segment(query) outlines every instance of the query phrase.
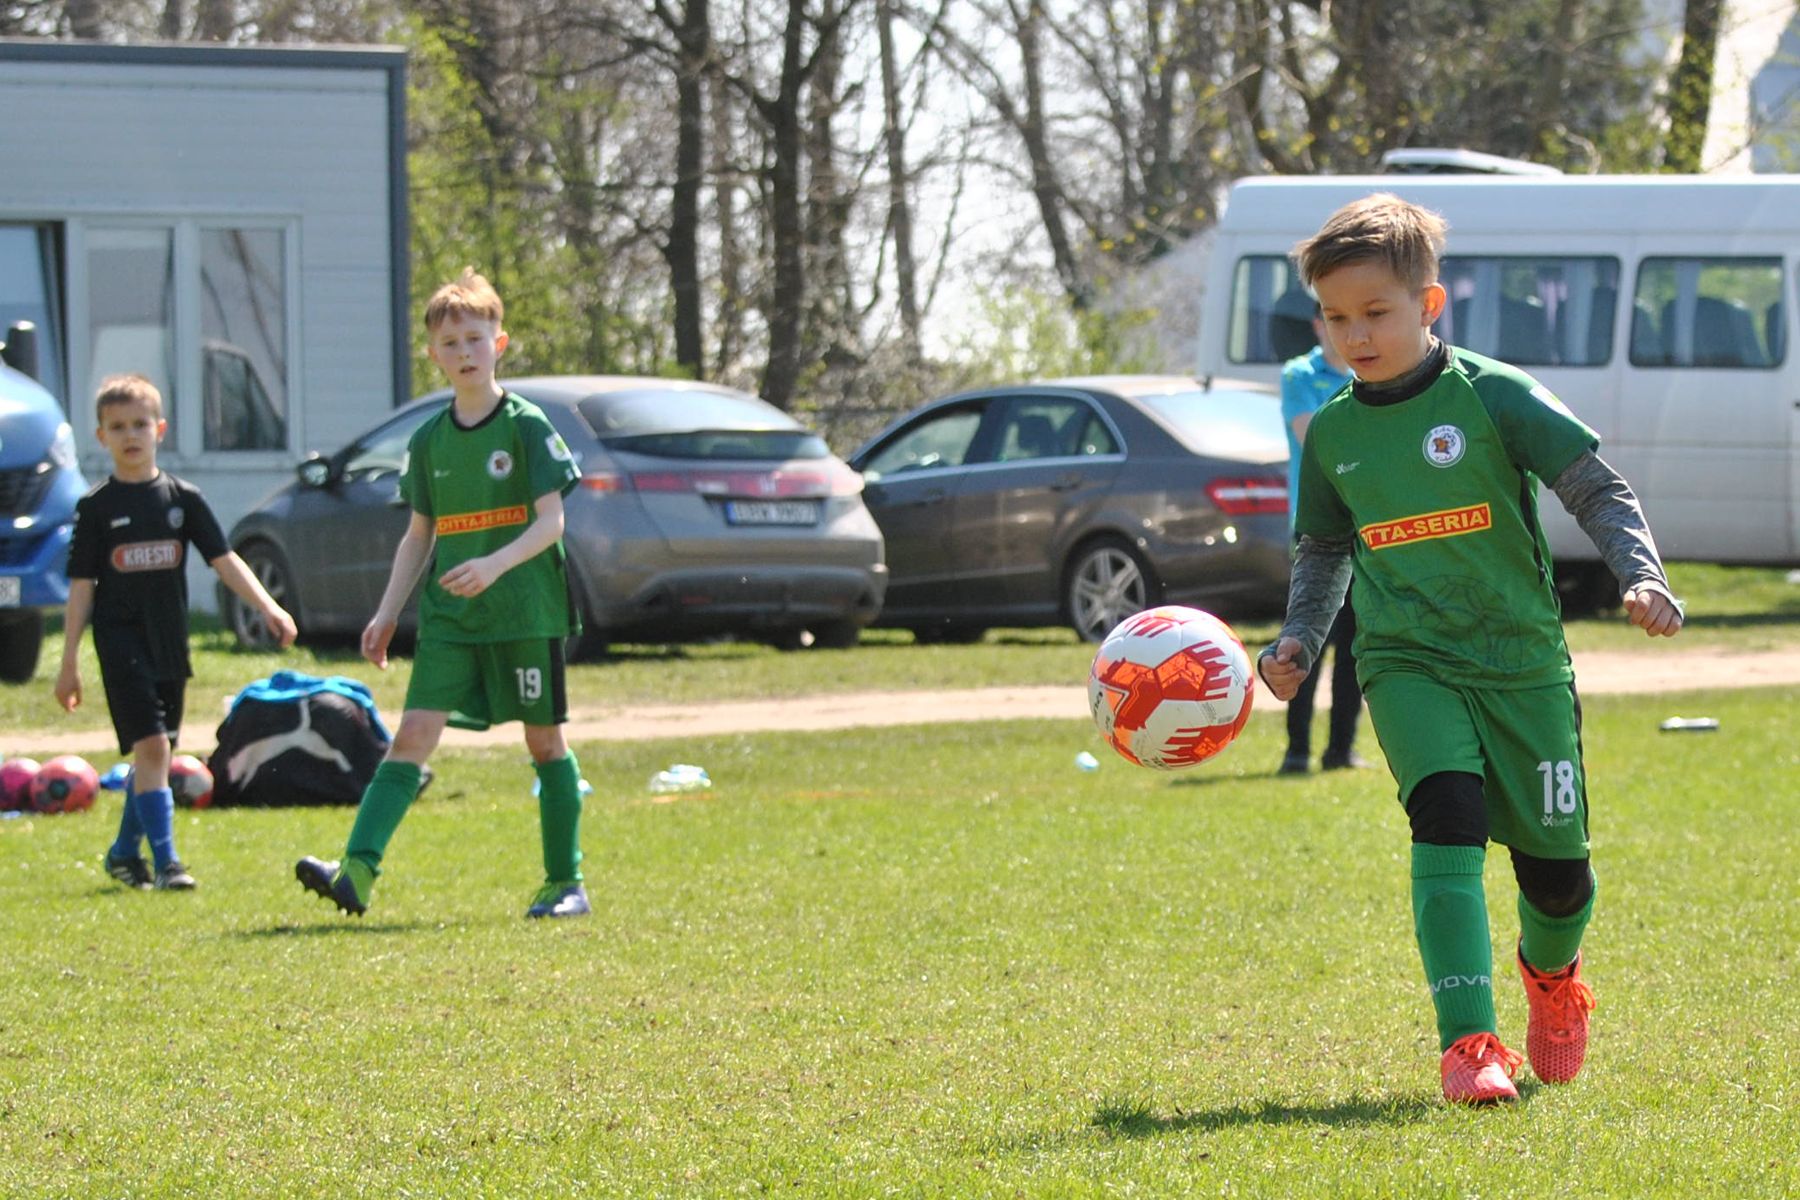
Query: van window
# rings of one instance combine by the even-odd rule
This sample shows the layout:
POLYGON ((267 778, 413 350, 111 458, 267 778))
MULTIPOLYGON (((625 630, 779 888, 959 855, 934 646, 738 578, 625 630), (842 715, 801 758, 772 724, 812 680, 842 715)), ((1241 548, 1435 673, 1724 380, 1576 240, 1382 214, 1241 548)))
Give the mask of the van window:
POLYGON ((1446 256, 1439 273, 1450 300, 1434 331, 1452 345, 1519 366, 1602 366, 1611 358, 1620 266, 1616 258, 1446 256))
POLYGON ((1630 362, 1639 367, 1698 367, 1732 369, 1773 369, 1784 361, 1782 297, 1785 291, 1781 259, 1773 257, 1650 257, 1640 264, 1634 296, 1630 362))
MULTIPOLYGON (((1611 358, 1621 264, 1614 257, 1510 257, 1446 256, 1441 265, 1441 278, 1451 299, 1433 332, 1451 344, 1516 365, 1600 366, 1611 358)), ((1315 342, 1310 322, 1315 303, 1286 257, 1244 256, 1236 265, 1226 352, 1233 363, 1279 363, 1310 350, 1315 342)))
POLYGON ((1316 302, 1300 282, 1298 272, 1284 255, 1243 256, 1236 264, 1229 319, 1227 354, 1233 363, 1280 363, 1310 350, 1316 342, 1310 325, 1316 302))

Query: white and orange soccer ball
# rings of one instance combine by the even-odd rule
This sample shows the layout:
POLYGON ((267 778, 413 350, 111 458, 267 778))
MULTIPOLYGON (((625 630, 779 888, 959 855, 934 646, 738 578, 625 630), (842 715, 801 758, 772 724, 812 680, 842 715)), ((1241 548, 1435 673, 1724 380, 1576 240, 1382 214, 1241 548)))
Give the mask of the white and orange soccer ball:
POLYGON ((1089 675, 1090 708, 1100 732, 1120 755, 1139 765, 1165 770, 1195 765, 1219 754, 1239 735, 1250 715, 1254 691, 1253 660, 1230 627, 1211 613, 1180 606, 1164 606, 1143 611, 1121 622, 1102 642, 1089 675))

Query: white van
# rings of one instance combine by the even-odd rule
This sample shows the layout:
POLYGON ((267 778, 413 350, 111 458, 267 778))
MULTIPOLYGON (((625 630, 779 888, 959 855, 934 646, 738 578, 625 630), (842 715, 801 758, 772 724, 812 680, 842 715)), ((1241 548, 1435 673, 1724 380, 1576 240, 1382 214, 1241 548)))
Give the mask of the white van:
MULTIPOLYGON (((1641 498, 1665 559, 1740 564, 1800 565, 1800 359, 1795 326, 1800 265, 1800 175, 1703 178, 1671 176, 1522 177, 1385 175, 1247 178, 1233 185, 1214 242, 1202 312, 1198 373, 1277 381, 1282 361, 1311 347, 1311 303, 1286 255, 1341 204, 1376 191, 1392 192, 1442 214, 1452 227, 1441 277, 1451 299, 1435 331, 1448 342, 1518 365, 1547 385, 1602 436, 1601 455, 1628 479, 1641 498)), ((1617 590, 1589 542, 1551 497, 1541 506, 1566 597, 1577 603, 1617 602, 1617 590)))

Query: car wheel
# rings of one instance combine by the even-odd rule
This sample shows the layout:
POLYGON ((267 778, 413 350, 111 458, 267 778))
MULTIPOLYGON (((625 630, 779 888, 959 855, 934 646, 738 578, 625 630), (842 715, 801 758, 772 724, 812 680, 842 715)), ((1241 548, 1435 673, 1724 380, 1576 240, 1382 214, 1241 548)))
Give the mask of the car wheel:
POLYGON ((17 684, 31 681, 35 672, 43 642, 45 625, 43 614, 35 609, 25 609, 0 620, 0 677, 0 681, 17 684))
POLYGON ((1140 554, 1121 537, 1105 537, 1082 545, 1072 558, 1064 576, 1064 608, 1070 624, 1084 641, 1098 644, 1120 621, 1153 605, 1158 588, 1148 566, 1140 554))
POLYGON ((584 627, 581 633, 571 635, 564 640, 564 659, 566 663, 574 663, 595 660, 605 656, 609 644, 603 632, 595 628, 584 619, 584 627))
POLYGON ((917 644, 969 645, 980 641, 987 634, 988 626, 972 623, 946 622, 925 626, 913 627, 911 631, 917 644))
MULTIPOLYGON (((298 607, 293 573, 283 553, 268 542, 258 541, 247 544, 237 552, 248 568, 275 602, 287 610, 304 631, 303 619, 298 607)), ((240 647, 250 650, 273 651, 279 646, 265 624, 259 611, 229 589, 221 588, 221 613, 240 647)))
POLYGON ((1600 563, 1582 563, 1556 567, 1555 580, 1562 612, 1567 616, 1595 616, 1617 608, 1622 604, 1618 581, 1609 568, 1600 563))
POLYGON ((816 649, 841 650, 854 648, 859 642, 862 627, 854 621, 845 619, 817 623, 810 628, 811 647, 816 649))

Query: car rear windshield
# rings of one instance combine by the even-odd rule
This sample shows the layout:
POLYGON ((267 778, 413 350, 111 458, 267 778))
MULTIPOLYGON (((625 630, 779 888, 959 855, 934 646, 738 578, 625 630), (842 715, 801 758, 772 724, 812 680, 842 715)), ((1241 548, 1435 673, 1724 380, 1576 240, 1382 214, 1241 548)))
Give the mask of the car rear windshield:
POLYGON ((611 392, 586 398, 577 407, 597 439, 610 448, 659 457, 778 461, 829 457, 830 451, 821 437, 799 426, 786 414, 754 397, 689 391, 611 392))
POLYGON ((1137 402, 1161 420, 1190 450, 1211 456, 1266 461, 1284 459, 1288 451, 1280 414, 1280 402, 1276 396, 1250 391, 1192 391, 1137 397, 1137 402))

